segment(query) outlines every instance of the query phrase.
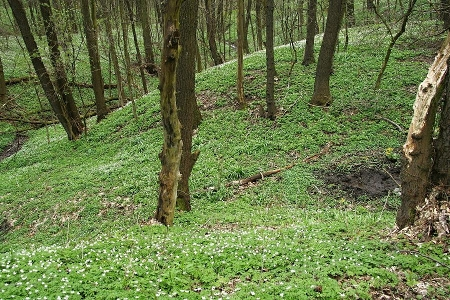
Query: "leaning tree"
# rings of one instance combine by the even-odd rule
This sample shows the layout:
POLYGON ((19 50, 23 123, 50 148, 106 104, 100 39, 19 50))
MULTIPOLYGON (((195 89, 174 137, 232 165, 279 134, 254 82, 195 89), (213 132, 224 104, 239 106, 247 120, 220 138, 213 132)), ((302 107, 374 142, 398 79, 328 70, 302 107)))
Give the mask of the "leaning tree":
POLYGON ((450 194, 450 90, 449 76, 450 42, 450 32, 435 58, 424 81, 419 86, 414 106, 414 111, 407 138, 403 148, 404 165, 402 169, 402 183, 401 206, 397 214, 397 224, 400 229, 414 225, 418 222, 422 222, 421 227, 425 229, 424 234, 429 236, 435 232, 439 235, 449 234, 449 219, 450 211, 448 198, 450 194), (437 138, 435 136, 435 122, 440 119, 437 138))

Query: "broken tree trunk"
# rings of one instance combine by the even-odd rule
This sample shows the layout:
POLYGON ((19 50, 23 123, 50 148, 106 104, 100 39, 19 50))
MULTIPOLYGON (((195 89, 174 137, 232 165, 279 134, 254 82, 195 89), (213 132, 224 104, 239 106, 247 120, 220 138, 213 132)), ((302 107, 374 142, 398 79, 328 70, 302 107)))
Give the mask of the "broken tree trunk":
POLYGON ((415 219, 417 206, 422 204, 425 200, 429 186, 432 163, 432 140, 436 113, 443 91, 448 68, 448 62, 450 55, 450 32, 446 39, 429 70, 427 76, 419 87, 414 105, 414 113, 410 126, 406 142, 403 147, 404 165, 402 169, 402 201, 401 206, 397 214, 397 225, 400 229, 413 224, 415 219))

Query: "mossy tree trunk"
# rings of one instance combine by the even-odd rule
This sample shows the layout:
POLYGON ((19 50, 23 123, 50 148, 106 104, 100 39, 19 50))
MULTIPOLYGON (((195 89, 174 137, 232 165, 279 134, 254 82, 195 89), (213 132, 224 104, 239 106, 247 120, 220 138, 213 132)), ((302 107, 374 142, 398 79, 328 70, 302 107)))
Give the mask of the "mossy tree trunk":
POLYGON ((332 71, 332 66, 334 54, 338 38, 339 31, 345 7, 345 0, 330 0, 324 36, 320 50, 316 71, 314 88, 314 92, 309 104, 317 106, 326 106, 332 104, 332 99, 329 82, 332 71))
POLYGON ((199 151, 191 152, 193 131, 199 126, 201 119, 201 114, 196 100, 195 89, 195 71, 197 39, 196 35, 198 19, 197 17, 199 0, 189 0, 182 3, 180 14, 180 27, 181 35, 180 39, 181 49, 180 56, 177 67, 176 82, 176 99, 178 110, 178 115, 181 125, 181 134, 183 145, 180 167, 181 178, 178 185, 177 206, 180 210, 191 211, 189 180, 193 167, 199 155, 199 151))
POLYGON ((105 118, 109 112, 109 110, 106 105, 104 94, 104 84, 102 76, 98 46, 98 40, 96 20, 95 2, 91 2, 88 0, 81 0, 81 10, 83 21, 84 32, 86 37, 86 41, 89 57, 91 76, 96 104, 97 116, 97 120, 98 122, 105 118))
POLYGON ((277 111, 275 102, 274 91, 275 66, 274 59, 274 18, 273 20, 274 12, 274 0, 266 0, 266 66, 267 70, 266 77, 266 93, 267 115, 268 119, 275 120, 277 111))
POLYGON ((401 174, 402 178, 402 185, 401 206, 397 214, 397 224, 400 229, 413 224, 416 216, 416 210, 419 205, 423 204, 432 184, 430 179, 434 177, 435 184, 443 181, 444 185, 448 180, 448 169, 449 161, 445 161, 450 155, 447 151, 450 147, 450 143, 448 133, 448 103, 445 103, 442 113, 442 118, 446 119, 441 122, 441 130, 436 148, 438 155, 434 158, 433 139, 434 127, 439 100, 441 99, 448 71, 448 61, 450 57, 450 33, 443 46, 438 53, 433 63, 430 68, 426 78, 419 87, 414 105, 414 112, 406 141, 403 147, 404 163, 401 174), (435 160, 435 164, 433 169, 433 160, 435 160))
POLYGON ((315 62, 314 51, 314 41, 316 33, 317 13, 317 0, 308 0, 308 6, 307 13, 308 17, 306 42, 302 64, 303 65, 307 66, 315 62))
POLYGON ((177 197, 178 182, 180 178, 180 174, 179 170, 182 150, 181 127, 178 117, 176 99, 176 69, 180 51, 180 37, 179 16, 182 0, 165 0, 163 4, 163 34, 164 38, 162 48, 160 82, 159 86, 160 90, 160 100, 164 137, 163 149, 159 156, 162 167, 159 177, 160 188, 158 202, 155 217, 158 221, 168 226, 173 225, 174 215, 177 197))

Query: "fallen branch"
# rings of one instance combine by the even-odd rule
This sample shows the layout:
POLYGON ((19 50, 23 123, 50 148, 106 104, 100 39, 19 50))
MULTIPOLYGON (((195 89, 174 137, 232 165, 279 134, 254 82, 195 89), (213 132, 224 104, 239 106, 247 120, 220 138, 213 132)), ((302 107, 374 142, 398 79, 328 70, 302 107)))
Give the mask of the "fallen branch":
POLYGON ((401 132, 406 132, 406 131, 402 126, 387 118, 379 116, 376 117, 379 119, 385 121, 390 124, 394 126, 401 132))
POLYGON ((27 76, 25 77, 11 78, 5 81, 5 83, 7 86, 17 84, 24 82, 30 81, 36 78, 36 76, 27 76))
POLYGON ((307 163, 312 162, 317 160, 324 155, 328 153, 332 145, 332 142, 328 142, 321 150, 319 153, 315 154, 304 159, 303 162, 307 163))
POLYGON ((228 183, 225 185, 226 187, 235 186, 240 186, 253 182, 255 182, 266 177, 273 175, 285 170, 292 168, 295 165, 290 165, 285 167, 277 169, 264 172, 261 172, 247 178, 239 180, 232 181, 228 183))

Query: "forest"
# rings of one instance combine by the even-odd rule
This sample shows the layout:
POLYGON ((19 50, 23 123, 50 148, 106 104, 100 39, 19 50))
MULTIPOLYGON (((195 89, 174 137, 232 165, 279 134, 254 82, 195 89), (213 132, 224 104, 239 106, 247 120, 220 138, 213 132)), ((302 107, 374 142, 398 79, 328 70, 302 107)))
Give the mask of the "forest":
POLYGON ((450 2, 446 0, 346 0, 77 0, 3 0, 0 6, 0 299, 447 299, 450 294, 450 169, 450 83, 448 74, 450 57, 450 2))

